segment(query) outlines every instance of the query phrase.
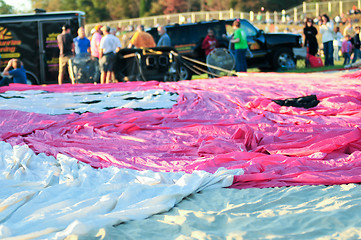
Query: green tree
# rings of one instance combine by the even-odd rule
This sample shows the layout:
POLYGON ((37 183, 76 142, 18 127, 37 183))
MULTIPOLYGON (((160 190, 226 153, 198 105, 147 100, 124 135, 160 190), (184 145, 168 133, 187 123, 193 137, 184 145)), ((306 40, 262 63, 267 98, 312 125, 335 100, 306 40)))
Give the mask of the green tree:
POLYGON ((46 10, 47 12, 56 11, 60 11, 61 9, 61 2, 58 0, 32 0, 32 4, 33 8, 40 8, 46 10))
POLYGON ((114 20, 134 18, 139 16, 138 4, 135 4, 133 0, 108 0, 107 7, 107 9, 109 13, 110 18, 114 20))
POLYGON ((46 9, 49 4, 49 0, 33 0, 31 1, 32 3, 33 8, 39 8, 47 10, 48 9, 46 9))
POLYGON ((92 23, 93 22, 99 22, 103 21, 110 20, 110 17, 109 12, 107 8, 107 1, 97 0, 78 0, 78 9, 85 12, 87 21, 88 22, 92 23))
MULTIPOLYGON (((134 0, 61 0, 31 0, 34 8, 42 8, 48 11, 77 10, 85 11, 88 23, 122 19, 134 18, 154 15, 178 13, 191 11, 210 10, 208 11, 221 10, 228 10, 232 8, 235 10, 248 12, 249 11, 259 12, 261 7, 264 7, 266 11, 280 11, 280 9, 288 9, 303 3, 304 0, 224 0, 221 1, 217 0, 134 0)), ((4 10, 0 10, 0 11, 7 12, 12 11, 11 7, 6 5, 2 0, 0 0, 0 8, 2 5, 4 10)))
POLYGON ((78 10, 78 4, 77 0, 62 0, 61 3, 61 10, 64 11, 78 10))
POLYGON ((49 12, 53 11, 74 10, 78 10, 86 12, 87 22, 98 22, 108 20, 110 20, 110 16, 107 7, 107 1, 99 0, 43 0, 32 0, 33 8, 42 8, 49 12))
POLYGON ((188 0, 188 8, 189 10, 187 11, 191 12, 200 11, 201 9, 201 2, 197 0, 188 0))
POLYGON ((145 14, 147 7, 146 0, 140 0, 139 15, 141 17, 143 17, 145 14))
POLYGON ((231 0, 221 0, 223 1, 215 0, 207 0, 207 5, 208 9, 206 9, 212 11, 227 10, 231 8, 231 0))
POLYGON ((7 4, 2 0, 0 0, 0 14, 12 14, 14 11, 13 7, 7 4))
MULTIPOLYGON (((303 0, 261 0, 259 6, 264 8, 269 11, 279 11, 283 9, 288 9, 296 6, 302 4, 303 0)), ((258 10, 260 9, 255 9, 258 10)))
POLYGON ((164 9, 163 5, 162 5, 157 1, 153 1, 151 4, 151 6, 149 14, 152 15, 159 15, 163 14, 164 9))
POLYGON ((164 14, 178 13, 185 12, 188 10, 188 5, 186 0, 159 0, 160 5, 162 6, 164 10, 163 11, 164 14))
POLYGON ((46 8, 47 11, 52 12, 56 11, 60 11, 62 7, 61 2, 58 0, 49 0, 49 2, 46 8))
POLYGON ((107 4, 107 9, 109 13, 111 19, 122 19, 125 17, 127 10, 127 6, 124 5, 124 2, 126 1, 120 0, 109 0, 107 4))
POLYGON ((65 5, 61 2, 63 1, 55 0, 32 0, 32 4, 33 8, 38 8, 46 10, 47 12, 60 11, 65 9, 65 5))

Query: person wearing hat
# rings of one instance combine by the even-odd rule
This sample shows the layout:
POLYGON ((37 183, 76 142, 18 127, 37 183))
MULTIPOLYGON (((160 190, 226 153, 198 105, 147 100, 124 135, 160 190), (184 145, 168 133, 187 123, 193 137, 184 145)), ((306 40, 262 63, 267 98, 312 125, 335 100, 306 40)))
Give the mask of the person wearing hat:
POLYGON ((353 56, 352 63, 355 63, 357 59, 361 58, 361 53, 360 48, 361 44, 360 37, 360 27, 359 25, 355 25, 354 30, 355 30, 355 34, 351 40, 353 47, 353 56))
POLYGON ((103 33, 104 37, 101 40, 99 50, 99 60, 100 70, 101 74, 100 81, 102 84, 107 83, 109 83, 113 73, 113 66, 116 59, 116 57, 115 53, 119 51, 121 47, 121 43, 119 39, 117 37, 110 33, 111 28, 107 26, 103 26, 101 29, 103 33))
POLYGON ((64 76, 65 71, 68 71, 68 63, 71 57, 73 57, 74 53, 74 46, 73 37, 71 34, 70 26, 66 24, 62 28, 62 33, 57 36, 57 41, 60 52, 59 55, 59 68, 58 83, 60 86, 63 82, 64 76))
POLYGON ((99 61, 99 50, 100 42, 102 38, 101 25, 96 25, 93 30, 94 30, 94 32, 91 38, 91 56, 98 59, 99 61))

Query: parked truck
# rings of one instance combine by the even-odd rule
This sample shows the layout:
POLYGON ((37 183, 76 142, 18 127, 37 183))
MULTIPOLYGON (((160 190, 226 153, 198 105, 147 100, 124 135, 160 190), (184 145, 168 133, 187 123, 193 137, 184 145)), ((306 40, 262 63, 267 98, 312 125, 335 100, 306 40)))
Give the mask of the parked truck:
MULTIPOLYGON (((39 12, 28 14, 22 14, 0 15, 0 44, 1 70, 3 70, 9 60, 13 58, 19 59, 23 62, 29 84, 48 84, 57 83, 59 64, 59 51, 56 37, 61 33, 63 24, 69 24, 71 27, 71 31, 75 38, 77 33, 77 29, 85 24, 85 13, 80 11, 46 12, 39 12)), ((70 82, 69 78, 66 78, 65 82, 70 82)))
MULTIPOLYGON (((274 71, 281 68, 286 68, 290 65, 295 66, 297 59, 294 53, 295 49, 301 49, 302 45, 302 37, 300 34, 282 33, 266 33, 256 27, 246 19, 239 19, 242 27, 247 35, 247 39, 252 55, 247 55, 247 65, 251 68, 258 68, 267 71, 274 71)), ((204 21, 195 23, 177 24, 165 26, 167 32, 171 39, 172 45, 181 55, 206 63, 206 56, 201 46, 203 40, 206 35, 209 28, 212 28, 219 43, 219 48, 228 48, 229 44, 229 30, 233 31, 231 26, 235 19, 219 20, 204 21)), ((186 64, 180 65, 180 79, 190 79, 194 73, 190 67, 194 63, 183 60, 186 64)), ((157 42, 159 38, 156 26, 147 30, 157 42)))

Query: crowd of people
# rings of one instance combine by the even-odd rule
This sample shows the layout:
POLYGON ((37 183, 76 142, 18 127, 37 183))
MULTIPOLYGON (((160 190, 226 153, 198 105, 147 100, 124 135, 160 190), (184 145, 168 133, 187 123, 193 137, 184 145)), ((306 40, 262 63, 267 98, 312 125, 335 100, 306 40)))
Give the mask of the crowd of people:
MULTIPOLYGON (((64 76, 67 70, 73 84, 75 83, 73 75, 73 67, 71 64, 75 58, 84 58, 89 57, 96 62, 95 67, 96 65, 94 80, 103 84, 115 81, 114 71, 113 70, 116 59, 116 54, 122 47, 121 41, 116 35, 116 29, 106 26, 96 25, 92 31, 89 39, 86 35, 83 27, 78 28, 78 37, 73 38, 71 32, 69 24, 62 27, 62 33, 57 36, 57 41, 59 49, 59 68, 58 83, 59 85, 63 84, 64 76)), ((171 46, 171 41, 163 26, 158 26, 158 31, 160 38, 156 44, 151 34, 144 31, 144 25, 138 25, 135 32, 129 42, 128 48, 150 48, 158 46, 171 46)))
MULTIPOLYGON (((248 49, 247 35, 245 31, 241 27, 241 23, 239 19, 238 19, 233 22, 232 27, 235 30, 228 40, 229 40, 229 45, 228 49, 233 56, 235 60, 235 72, 247 72, 247 67, 246 56, 248 49)), ((208 29, 208 35, 203 39, 201 47, 204 51, 206 56, 210 54, 215 48, 219 47, 219 43, 215 36, 213 29, 208 29)), ((227 36, 222 36, 225 38, 227 36)), ((208 75, 211 77, 213 75, 208 75)))
MULTIPOLYGON (((59 49, 59 66, 58 85, 63 84, 64 78, 67 70, 73 84, 76 82, 70 75, 73 75, 71 61, 75 58, 81 58, 88 57, 96 62, 96 66, 94 80, 103 84, 115 81, 114 71, 113 70, 116 59, 116 53, 122 48, 122 44, 120 40, 116 35, 117 30, 108 26, 96 25, 92 31, 90 36, 86 36, 84 28, 80 27, 77 32, 77 37, 73 38, 69 24, 62 27, 62 33, 57 36, 57 41, 59 49)), ((310 62, 310 57, 324 54, 324 66, 330 66, 334 65, 334 60, 339 61, 339 53, 342 53, 344 65, 354 63, 361 58, 361 54, 360 25, 352 25, 351 20, 344 23, 343 35, 340 31, 339 23, 336 23, 325 14, 317 18, 317 22, 311 18, 306 18, 303 30, 304 38, 304 44, 307 50, 306 66, 312 65, 310 62), (321 35, 321 43, 318 42, 317 34, 321 35)), ((229 39, 229 50, 235 59, 235 72, 247 72, 246 53, 249 51, 246 32, 242 29, 240 20, 235 20, 232 25, 234 32, 229 39)), ((135 32, 129 40, 128 48, 150 48, 158 46, 171 46, 171 40, 164 26, 158 26, 157 29, 160 37, 157 44, 150 33, 144 32, 144 25, 138 25, 135 32)), ((25 70, 20 60, 11 59, 2 74, 4 77, 0 80, 0 85, 8 85, 9 81, 20 83, 26 83, 26 79, 25 70), (7 78, 6 75, 11 75, 14 79, 7 78)), ((213 29, 208 29, 208 33, 203 40, 201 46, 206 56, 219 45, 218 40, 216 38, 213 29)))
MULTIPOLYGON (((62 29, 62 33, 58 35, 57 40, 60 52, 59 57, 59 66, 58 85, 63 84, 65 72, 68 71, 70 77, 73 84, 76 82, 72 79, 73 71, 71 64, 72 59, 79 57, 81 58, 88 57, 95 61, 98 67, 95 71, 96 73, 94 79, 102 84, 115 81, 114 71, 113 70, 116 59, 116 53, 122 48, 122 44, 120 40, 116 35, 117 30, 106 26, 96 25, 92 31, 90 36, 86 37, 83 26, 78 29, 78 36, 74 40, 71 34, 69 25, 64 25, 62 29)), ((245 31, 241 28, 239 19, 233 22, 234 33, 230 41, 230 51, 235 58, 236 63, 235 68, 237 72, 247 72, 246 53, 248 49, 247 38, 245 31)), ((160 37, 157 44, 151 34, 144 31, 144 25, 138 25, 135 32, 129 40, 128 48, 148 48, 166 46, 171 46, 171 40, 164 26, 158 26, 157 30, 160 37)), ((208 34, 204 39, 202 43, 202 48, 207 55, 219 45, 214 33, 214 29, 209 29, 208 34)))
POLYGON ((344 24, 344 29, 342 34, 340 30, 340 22, 335 22, 325 14, 317 18, 317 21, 311 18, 306 18, 303 30, 304 38, 304 43, 307 48, 307 55, 306 64, 310 66, 309 57, 320 55, 320 49, 324 55, 324 66, 333 66, 335 61, 339 61, 340 52, 343 57, 343 64, 347 65, 351 63, 355 63, 358 59, 361 59, 361 53, 360 46, 361 48, 360 35, 360 26, 357 24, 353 25, 351 20, 346 21, 344 24), (321 33, 321 45, 320 47, 316 36, 321 33))

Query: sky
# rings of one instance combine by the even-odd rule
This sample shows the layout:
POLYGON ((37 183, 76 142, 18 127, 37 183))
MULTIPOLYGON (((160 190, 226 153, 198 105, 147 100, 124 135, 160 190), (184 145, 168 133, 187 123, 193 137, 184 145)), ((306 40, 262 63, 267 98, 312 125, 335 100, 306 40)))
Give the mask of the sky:
POLYGON ((31 0, 4 0, 5 3, 14 7, 15 9, 15 11, 24 12, 25 12, 32 9, 31 6, 31 0))

